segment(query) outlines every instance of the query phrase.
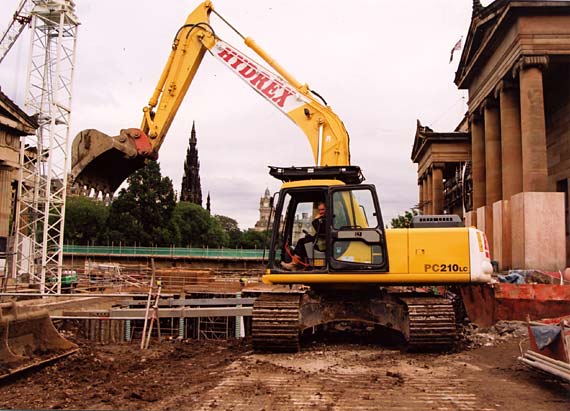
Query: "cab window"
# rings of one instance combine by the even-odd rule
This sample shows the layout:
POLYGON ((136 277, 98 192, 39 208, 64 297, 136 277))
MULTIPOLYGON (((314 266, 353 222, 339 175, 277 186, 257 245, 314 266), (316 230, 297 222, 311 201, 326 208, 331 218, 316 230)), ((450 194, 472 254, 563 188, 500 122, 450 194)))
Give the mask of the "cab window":
POLYGON ((372 270, 384 265, 386 251, 383 228, 380 214, 376 207, 375 197, 370 188, 346 189, 336 189, 332 196, 332 227, 333 231, 332 246, 332 258, 333 268, 340 269, 372 270))

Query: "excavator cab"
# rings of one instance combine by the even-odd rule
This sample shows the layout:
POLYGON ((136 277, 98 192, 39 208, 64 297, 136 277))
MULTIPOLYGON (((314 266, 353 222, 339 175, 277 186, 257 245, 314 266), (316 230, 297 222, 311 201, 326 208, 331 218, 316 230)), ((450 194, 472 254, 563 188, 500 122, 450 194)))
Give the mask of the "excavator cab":
POLYGON ((269 267, 273 272, 279 272, 282 262, 287 262, 293 258, 293 254, 306 256, 305 261, 299 265, 298 270, 325 273, 363 271, 383 272, 388 271, 387 249, 383 222, 374 185, 359 184, 363 178, 357 166, 348 167, 313 167, 280 169, 272 168, 271 174, 284 182, 280 192, 273 224, 273 233, 269 267), (318 232, 312 227, 312 223, 318 215, 317 208, 322 202, 326 206, 325 229, 318 232), (303 252, 299 252, 298 247, 304 247, 303 252), (305 241, 308 235, 311 241, 305 241))

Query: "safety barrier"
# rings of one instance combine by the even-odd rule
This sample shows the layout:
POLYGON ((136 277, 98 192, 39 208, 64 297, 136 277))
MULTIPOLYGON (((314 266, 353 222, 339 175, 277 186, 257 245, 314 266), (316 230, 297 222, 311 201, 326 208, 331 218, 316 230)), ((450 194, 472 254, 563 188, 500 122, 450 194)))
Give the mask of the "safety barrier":
POLYGON ((267 258, 268 252, 261 249, 242 249, 220 248, 190 248, 168 247, 108 246, 95 246, 63 245, 63 254, 73 254, 110 255, 154 256, 187 257, 198 257, 258 259, 267 258))

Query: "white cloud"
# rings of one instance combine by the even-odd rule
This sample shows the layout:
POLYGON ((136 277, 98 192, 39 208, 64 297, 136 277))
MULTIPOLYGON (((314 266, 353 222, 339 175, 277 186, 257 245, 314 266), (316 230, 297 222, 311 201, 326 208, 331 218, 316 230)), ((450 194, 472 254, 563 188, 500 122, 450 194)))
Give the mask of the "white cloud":
MULTIPOLYGON (((454 129, 465 110, 464 93, 456 89, 452 79, 459 57, 448 65, 450 49, 467 30, 471 14, 471 3, 452 0, 394 2, 375 0, 349 2, 338 0, 252 0, 245 2, 216 0, 216 9, 242 33, 251 36, 299 81, 306 82, 323 96, 343 121, 350 134, 353 163, 361 166, 369 183, 377 184, 385 221, 417 203, 416 168, 410 157, 417 118, 438 130, 448 131, 454 129)), ((159 153, 162 172, 173 179, 176 191, 180 189, 185 155, 192 121, 196 121, 204 202, 208 191, 212 194, 212 213, 227 215, 238 220, 242 229, 253 226, 258 217, 259 198, 268 186, 273 193, 280 185, 268 175, 267 165, 311 165, 313 160, 307 141, 299 129, 210 56, 206 56, 159 153)), ((78 37, 71 135, 85 128, 96 128, 114 136, 122 128, 139 126, 142 112, 162 71, 175 32, 198 2, 170 0, 159 2, 148 0, 76 0, 77 14, 81 23, 78 37)), ((7 95, 23 107, 28 41, 24 35, 0 66, 0 84, 7 95)), ((238 37, 213 15, 212 23, 218 35, 251 55, 238 37)), ((4 0, 0 16, 0 27, 6 27, 20 0, 4 0)))

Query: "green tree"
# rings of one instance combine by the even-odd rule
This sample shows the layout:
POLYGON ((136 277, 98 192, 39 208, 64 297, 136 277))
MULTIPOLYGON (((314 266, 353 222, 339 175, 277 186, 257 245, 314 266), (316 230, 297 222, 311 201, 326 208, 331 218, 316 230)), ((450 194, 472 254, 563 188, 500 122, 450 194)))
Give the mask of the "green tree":
POLYGON ((179 234, 172 220, 172 216, 176 205, 175 195, 172 183, 169 177, 162 177, 159 164, 155 161, 150 161, 146 166, 136 172, 128 178, 128 188, 120 190, 118 197, 111 204, 107 226, 109 227, 108 236, 108 241, 119 242, 144 246, 167 246, 179 242, 179 234))
POLYGON ((226 216, 220 215, 215 215, 214 217, 218 222, 228 237, 229 241, 227 245, 228 247, 233 248, 237 247, 239 243, 242 236, 242 232, 239 228, 238 223, 236 220, 226 216))
POLYGON ((105 227, 109 212, 109 207, 105 206, 103 203, 90 198, 79 196, 69 196, 66 200, 65 219, 64 242, 77 245, 100 244, 102 239, 101 236, 102 232, 100 227, 105 227))
POLYGON ((180 237, 177 245, 184 247, 201 247, 205 246, 212 247, 218 247, 227 246, 229 242, 228 234, 224 230, 218 220, 210 215, 207 211, 197 204, 182 201, 176 204, 173 217, 173 221, 179 231, 180 237))
POLYGON ((245 249, 262 249, 267 247, 268 245, 271 234, 265 231, 257 231, 250 229, 243 233, 239 242, 238 246, 245 249))
POLYGON ((412 209, 405 211, 403 215, 399 215, 396 217, 391 219, 391 227, 394 228, 408 228, 410 227, 413 216, 420 214, 416 208, 412 208, 412 209))

